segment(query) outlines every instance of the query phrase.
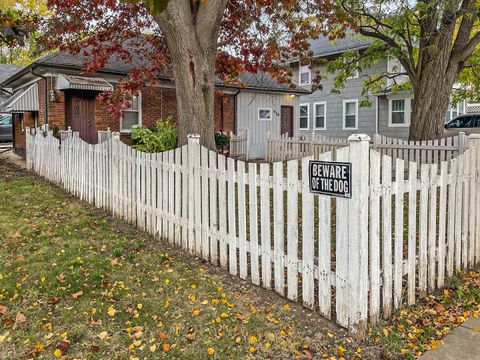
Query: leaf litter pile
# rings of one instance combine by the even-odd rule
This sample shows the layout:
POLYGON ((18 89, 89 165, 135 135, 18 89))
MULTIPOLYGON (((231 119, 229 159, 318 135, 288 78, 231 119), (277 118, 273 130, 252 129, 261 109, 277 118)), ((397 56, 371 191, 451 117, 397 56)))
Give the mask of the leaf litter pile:
POLYGON ((421 305, 398 312, 392 321, 372 330, 369 338, 361 342, 348 337, 345 330, 311 312, 272 293, 230 276, 221 270, 170 247, 164 243, 75 199, 58 188, 30 174, 0 162, 0 353, 0 359, 58 358, 67 359, 254 359, 383 359, 412 358, 437 345, 442 337, 467 317, 478 315, 479 274, 473 272, 459 277, 446 292, 439 296, 431 296, 421 305))

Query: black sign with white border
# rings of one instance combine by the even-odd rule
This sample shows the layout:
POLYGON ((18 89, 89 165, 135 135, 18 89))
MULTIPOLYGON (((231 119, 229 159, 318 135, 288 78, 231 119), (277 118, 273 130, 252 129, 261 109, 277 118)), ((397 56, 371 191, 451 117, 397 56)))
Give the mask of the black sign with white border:
POLYGON ((351 163, 327 161, 323 161, 311 160, 309 163, 309 180, 310 192, 317 194, 327 195, 345 198, 351 198, 351 187, 352 183, 351 179, 352 175, 351 167, 351 163))

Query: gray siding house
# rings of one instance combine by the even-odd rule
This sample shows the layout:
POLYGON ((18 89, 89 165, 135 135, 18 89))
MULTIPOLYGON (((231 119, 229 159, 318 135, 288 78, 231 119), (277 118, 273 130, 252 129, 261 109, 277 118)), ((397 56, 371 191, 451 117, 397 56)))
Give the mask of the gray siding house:
MULTIPOLYGON (((360 107, 361 100, 367 100, 367 96, 362 96, 362 89, 364 81, 370 76, 385 73, 403 73, 400 63, 395 59, 381 61, 370 68, 363 70, 346 80, 345 86, 339 94, 332 94, 333 82, 336 74, 329 74, 323 77, 321 82, 323 89, 300 97, 298 120, 295 126, 298 136, 313 131, 329 136, 345 138, 354 133, 363 133, 371 136, 376 133, 391 137, 407 139, 409 135, 410 118, 413 100, 413 92, 393 92, 386 90, 384 92, 367 95, 372 105, 368 107, 360 107)), ((351 36, 331 42, 326 38, 321 38, 311 42, 311 46, 314 56, 324 58, 327 62, 334 59, 346 51, 361 51, 370 45, 371 40, 358 36, 351 36)), ((311 89, 311 80, 314 73, 318 71, 322 74, 326 74, 326 65, 316 65, 312 67, 297 62, 291 64, 295 81, 300 86, 307 89, 311 89)), ((466 111, 466 103, 462 102, 448 109, 446 116, 446 121, 466 111)), ((386 89, 391 85, 387 82, 386 89)))

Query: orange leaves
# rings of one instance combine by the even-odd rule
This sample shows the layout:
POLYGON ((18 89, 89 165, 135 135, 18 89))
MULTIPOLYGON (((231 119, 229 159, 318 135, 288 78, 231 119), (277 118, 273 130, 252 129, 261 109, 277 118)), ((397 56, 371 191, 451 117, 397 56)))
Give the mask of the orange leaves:
POLYGON ((17 230, 14 234, 11 235, 11 238, 16 239, 21 237, 21 235, 20 231, 17 230))
POLYGON ((0 314, 5 314, 7 310, 7 307, 3 305, 0 304, 0 314))
POLYGON ((83 295, 83 291, 79 291, 74 293, 73 292, 72 297, 75 299, 77 299, 83 295))
POLYGON ((162 349, 165 353, 166 352, 170 351, 171 347, 172 346, 168 343, 164 343, 163 345, 162 343, 162 349))

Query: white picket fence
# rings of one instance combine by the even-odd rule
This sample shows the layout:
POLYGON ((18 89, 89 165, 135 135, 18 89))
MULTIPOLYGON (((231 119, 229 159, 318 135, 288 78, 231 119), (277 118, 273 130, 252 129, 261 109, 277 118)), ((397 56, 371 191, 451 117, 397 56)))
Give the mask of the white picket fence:
MULTIPOLYGON (((471 136, 469 149, 455 159, 438 164, 424 164, 418 172, 418 165, 384 155, 370 148, 368 136, 352 135, 347 146, 336 150, 336 160, 352 164, 352 199, 314 195, 309 191, 308 167, 311 157, 283 162, 255 164, 224 157, 199 145, 199 137, 190 137, 188 145, 164 153, 152 154, 138 152, 120 141, 117 133, 96 145, 87 144, 75 135, 67 136, 62 142, 50 135, 33 135, 27 130, 27 166, 32 170, 96 206, 227 270, 232 274, 298 302, 347 328, 354 334, 365 335, 368 323, 373 324, 381 317, 387 318, 403 304, 412 304, 420 297, 444 286, 445 277, 453 275, 455 270, 470 268, 480 263, 480 135, 471 136)), ((319 160, 331 160, 331 152, 318 155, 319 160)))
MULTIPOLYGON (((388 155, 395 159, 399 158, 405 160, 406 162, 413 161, 417 163, 419 167, 423 164, 439 164, 443 161, 449 161, 461 154, 468 148, 468 137, 462 132, 458 136, 426 141, 410 141, 401 139, 391 138, 381 135, 375 134, 371 142, 371 148, 375 149, 383 155, 388 155)), ((300 137, 288 137, 286 134, 282 135, 277 135, 267 134, 267 154, 266 159, 270 162, 297 159, 307 156, 312 156, 316 157, 325 152, 332 151, 335 158, 336 150, 347 145, 349 140, 342 138, 338 138, 328 137, 318 133, 312 132, 308 134, 300 137)))
POLYGON ((238 135, 233 134, 233 132, 230 132, 230 157, 241 160, 248 161, 249 155, 249 144, 248 129, 244 129, 242 134, 238 135))

